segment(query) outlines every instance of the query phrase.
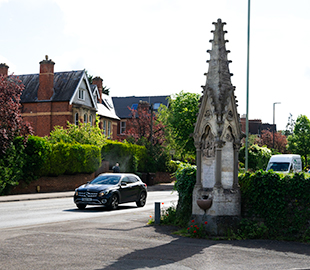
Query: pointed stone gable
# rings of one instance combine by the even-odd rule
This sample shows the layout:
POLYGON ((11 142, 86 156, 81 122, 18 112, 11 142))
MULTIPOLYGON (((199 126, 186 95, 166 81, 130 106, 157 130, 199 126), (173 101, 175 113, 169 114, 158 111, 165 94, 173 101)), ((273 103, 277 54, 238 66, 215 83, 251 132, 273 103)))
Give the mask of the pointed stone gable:
POLYGON ((203 96, 201 97, 199 113, 195 127, 195 140, 198 144, 201 140, 200 136, 205 132, 206 125, 212 123, 209 128, 212 128, 213 134, 218 141, 222 140, 224 127, 230 124, 233 119, 236 125, 233 129, 234 136, 236 138, 241 136, 241 128, 239 131, 240 122, 240 118, 237 112, 237 103, 234 94, 234 87, 231 82, 231 77, 232 75, 229 70, 229 63, 233 62, 227 59, 227 55, 230 51, 226 50, 225 42, 229 42, 224 38, 224 34, 228 32, 223 30, 223 28, 226 23, 222 23, 220 19, 216 23, 212 23, 215 25, 215 30, 211 31, 214 35, 214 39, 209 41, 212 43, 212 50, 207 51, 210 55, 210 60, 206 61, 209 63, 209 68, 208 73, 205 74, 207 78, 206 85, 202 86, 203 90, 203 96))

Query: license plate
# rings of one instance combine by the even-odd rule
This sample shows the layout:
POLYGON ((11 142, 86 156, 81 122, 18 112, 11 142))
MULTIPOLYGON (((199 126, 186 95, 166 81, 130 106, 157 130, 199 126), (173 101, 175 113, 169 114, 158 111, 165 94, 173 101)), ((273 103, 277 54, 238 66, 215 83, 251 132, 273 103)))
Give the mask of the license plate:
POLYGON ((82 201, 92 201, 92 198, 82 198, 82 201))

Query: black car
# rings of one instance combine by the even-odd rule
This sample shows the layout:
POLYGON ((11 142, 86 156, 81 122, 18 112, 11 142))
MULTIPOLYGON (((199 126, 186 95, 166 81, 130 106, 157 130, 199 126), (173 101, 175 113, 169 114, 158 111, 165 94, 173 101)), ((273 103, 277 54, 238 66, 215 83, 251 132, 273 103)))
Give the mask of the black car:
POLYGON ((138 207, 142 207, 146 204, 147 190, 147 185, 141 181, 139 177, 133 174, 115 173, 103 173, 90 182, 86 183, 75 190, 74 198, 74 202, 79 209, 84 209, 88 205, 102 205, 107 207, 111 209, 117 209, 118 205, 122 203, 135 202, 138 207))

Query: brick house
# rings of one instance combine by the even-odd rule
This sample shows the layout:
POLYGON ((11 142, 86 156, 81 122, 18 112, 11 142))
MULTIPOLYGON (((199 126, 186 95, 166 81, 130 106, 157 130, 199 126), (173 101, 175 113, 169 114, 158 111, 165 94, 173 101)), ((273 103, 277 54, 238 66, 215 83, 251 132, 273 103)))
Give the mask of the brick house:
MULTIPOLYGON (((262 120, 258 119, 249 119, 249 134, 256 135, 261 135, 261 133, 263 130, 267 130, 271 132, 275 132, 277 131, 276 126, 275 124, 262 123, 262 120)), ((246 116, 244 115, 242 115, 241 119, 240 117, 241 122, 242 132, 246 133, 246 116)))
MULTIPOLYGON (((54 67, 55 63, 46 56, 46 59, 40 62, 40 74, 17 75, 24 86, 24 90, 21 97, 21 105, 22 103, 21 113, 23 118, 30 123, 34 130, 35 135, 40 136, 48 136, 55 126, 61 126, 66 127, 68 122, 78 124, 78 122, 95 124, 97 112, 99 111, 99 116, 102 123, 101 128, 105 120, 109 122, 111 126, 117 126, 118 118, 114 112, 115 118, 111 112, 106 116, 104 110, 98 109, 103 106, 102 97, 102 78, 101 81, 101 89, 96 85, 90 85, 85 70, 80 70, 65 72, 54 72, 54 67)), ((8 66, 4 64, 0 64, 0 74, 4 75, 8 75, 8 66)), ((113 134, 113 128, 107 137, 115 139, 117 133, 113 134)))
POLYGON ((97 103, 98 109, 97 114, 99 117, 100 122, 99 123, 99 127, 104 130, 104 134, 109 138, 114 139, 116 139, 117 133, 117 129, 120 118, 117 116, 115 111, 113 102, 111 97, 103 93, 102 92, 103 87, 102 86, 102 82, 103 80, 99 77, 95 77, 92 81, 92 86, 95 92, 97 87, 99 95, 98 105, 97 103))
POLYGON ((117 127, 117 134, 123 137, 124 133, 130 128, 130 124, 132 117, 130 109, 138 110, 139 107, 149 107, 152 103, 154 112, 158 112, 157 111, 160 105, 164 105, 168 107, 169 105, 169 96, 130 96, 126 97, 111 97, 115 108, 115 111, 120 120, 117 127))

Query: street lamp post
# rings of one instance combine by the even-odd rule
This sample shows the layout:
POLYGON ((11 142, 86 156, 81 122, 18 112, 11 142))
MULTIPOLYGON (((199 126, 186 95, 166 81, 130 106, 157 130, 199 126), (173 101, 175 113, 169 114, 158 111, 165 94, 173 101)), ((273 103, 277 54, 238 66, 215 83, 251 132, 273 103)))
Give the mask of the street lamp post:
POLYGON ((275 142, 274 138, 275 124, 275 105, 277 104, 281 104, 281 102, 277 102, 273 103, 273 150, 274 148, 274 142, 275 142))

